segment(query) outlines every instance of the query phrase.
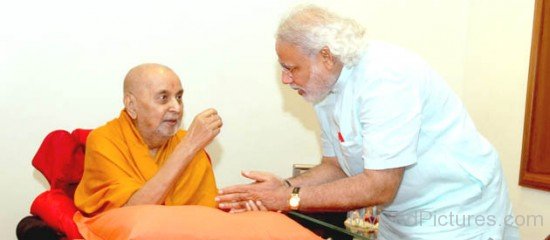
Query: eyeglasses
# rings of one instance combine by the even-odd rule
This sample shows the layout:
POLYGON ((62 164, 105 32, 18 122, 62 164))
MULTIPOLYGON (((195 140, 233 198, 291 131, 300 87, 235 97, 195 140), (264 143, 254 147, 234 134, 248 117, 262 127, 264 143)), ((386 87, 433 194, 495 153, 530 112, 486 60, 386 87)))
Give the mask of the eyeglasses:
POLYGON ((298 67, 292 66, 294 67, 288 66, 286 66, 281 64, 282 68, 282 73, 287 75, 288 77, 292 79, 294 73, 297 68, 298 67))

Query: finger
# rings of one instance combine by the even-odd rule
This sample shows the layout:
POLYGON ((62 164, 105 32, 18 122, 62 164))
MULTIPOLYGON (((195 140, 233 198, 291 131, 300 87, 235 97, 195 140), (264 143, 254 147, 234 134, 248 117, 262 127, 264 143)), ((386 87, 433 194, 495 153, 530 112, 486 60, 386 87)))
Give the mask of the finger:
POLYGON ((250 202, 245 202, 246 207, 247 211, 252 211, 252 208, 250 204, 248 203, 250 202))
POLYGON ((218 116, 220 115, 214 114, 210 114, 212 115, 205 115, 204 118, 206 122, 211 123, 217 121, 222 119, 218 116))
POLYGON ((207 109, 200 114, 203 115, 206 117, 217 116, 218 114, 218 113, 215 109, 211 108, 207 109))
POLYGON ((203 110, 201 114, 205 114, 208 115, 216 112, 217 111, 213 108, 208 108, 204 110, 203 110))
POLYGON ((268 180, 272 178, 273 176, 273 175, 267 172, 255 171, 242 171, 241 174, 245 177, 254 180, 258 182, 263 182, 268 180))
POLYGON ((232 193, 230 194, 225 194, 216 196, 214 200, 219 203, 229 203, 233 202, 244 201, 248 199, 249 194, 247 193, 232 193))
POLYGON ((195 116, 195 119, 205 121, 209 120, 211 116, 213 116, 217 115, 217 112, 215 110, 211 109, 207 109, 200 113, 195 116))
POLYGON ((246 208, 246 201, 240 201, 236 202, 228 202, 220 203, 218 204, 218 208, 223 209, 230 209, 234 208, 238 209, 241 208, 246 208))
POLYGON ((230 203, 219 203, 218 206, 219 209, 232 209, 232 205, 231 207, 230 203))
POLYGON ((256 204, 257 206, 260 210, 261 211, 268 211, 267 207, 264 206, 260 200, 256 200, 256 204))
POLYGON ((213 120, 213 121, 209 123, 209 126, 212 128, 220 128, 223 124, 223 123, 221 119, 217 119, 213 120))
MULTIPOLYGON (((246 201, 234 202, 229 205, 234 209, 247 209, 247 205, 248 201, 244 200, 246 201)), ((248 207, 250 207, 249 205, 248 207)))
POLYGON ((219 190, 218 195, 218 196, 223 195, 231 194, 236 193, 245 193, 249 191, 250 187, 250 185, 248 184, 240 184, 238 185, 230 186, 219 190))
POLYGON ((221 122, 213 122, 215 123, 211 123, 208 125, 208 129, 212 130, 212 132, 218 131, 218 133, 221 129, 221 125, 222 126, 221 122))
POLYGON ((214 117, 206 117, 205 119, 204 117, 204 122, 205 126, 209 129, 220 128, 223 123, 221 119, 222 118, 217 117, 213 118, 214 117))
POLYGON ((250 200, 247 202, 247 206, 249 206, 251 210, 249 211, 259 211, 259 209, 257 205, 251 200, 250 200))
POLYGON ((248 210, 244 209, 232 209, 228 212, 231 213, 240 213, 245 212, 248 210))
POLYGON ((219 134, 221 131, 221 129, 219 128, 212 130, 212 135, 213 133, 212 138, 212 139, 218 135, 219 135, 219 134))
POLYGON ((204 111, 200 113, 195 116, 195 119, 207 119, 207 117, 211 115, 211 113, 212 115, 211 110, 204 110, 204 111))

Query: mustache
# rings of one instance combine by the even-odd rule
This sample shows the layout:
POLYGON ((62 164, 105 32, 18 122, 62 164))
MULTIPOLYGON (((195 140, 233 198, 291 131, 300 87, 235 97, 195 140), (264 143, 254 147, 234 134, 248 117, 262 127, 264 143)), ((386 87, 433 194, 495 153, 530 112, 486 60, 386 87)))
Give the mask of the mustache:
POLYGON ((298 87, 298 86, 293 84, 289 84, 289 87, 293 89, 294 90, 300 90, 303 88, 298 87))
POLYGON ((175 115, 173 116, 167 116, 163 118, 163 121, 172 121, 177 120, 175 121, 180 121, 182 117, 180 116, 175 115))

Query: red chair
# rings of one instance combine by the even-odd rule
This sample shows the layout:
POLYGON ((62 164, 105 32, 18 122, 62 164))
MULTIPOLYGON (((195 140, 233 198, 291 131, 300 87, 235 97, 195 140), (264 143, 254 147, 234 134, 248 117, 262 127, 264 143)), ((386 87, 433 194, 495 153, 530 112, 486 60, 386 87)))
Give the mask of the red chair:
POLYGON ((57 232, 60 238, 69 239, 75 239, 82 238, 72 218, 77 209, 74 204, 73 199, 75 190, 82 177, 84 160, 85 144, 87 137, 91 130, 81 129, 77 129, 70 133, 64 130, 56 130, 47 135, 33 159, 32 163, 34 167, 42 173, 48 181, 50 189, 42 193, 33 201, 30 212, 37 217, 26 217, 19 224, 17 228, 17 235, 19 239, 30 239, 36 236, 37 232, 47 232, 40 220, 57 232))
MULTIPOLYGON (((73 216, 77 209, 73 201, 76 188, 82 177, 86 139, 91 130, 83 129, 77 129, 70 133, 64 130, 56 130, 47 135, 33 159, 32 165, 44 175, 50 185, 50 189, 42 193, 33 201, 30 212, 34 217, 26 217, 18 223, 17 232, 18 239, 78 239, 82 238, 73 220, 73 216), (52 235, 53 230, 59 238, 47 237, 52 235)), ((207 154, 210 162, 210 156, 207 154)))

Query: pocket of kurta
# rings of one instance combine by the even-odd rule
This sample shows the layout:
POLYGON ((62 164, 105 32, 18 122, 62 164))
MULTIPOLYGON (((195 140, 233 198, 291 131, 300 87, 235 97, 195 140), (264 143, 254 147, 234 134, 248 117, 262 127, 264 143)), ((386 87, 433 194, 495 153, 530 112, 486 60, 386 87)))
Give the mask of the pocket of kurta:
POLYGON ((340 147, 342 154, 346 159, 345 160, 350 163, 357 163, 359 162, 363 164, 362 168, 364 167, 363 158, 363 150, 362 145, 357 143, 357 141, 347 141, 345 142, 340 142, 340 147))

